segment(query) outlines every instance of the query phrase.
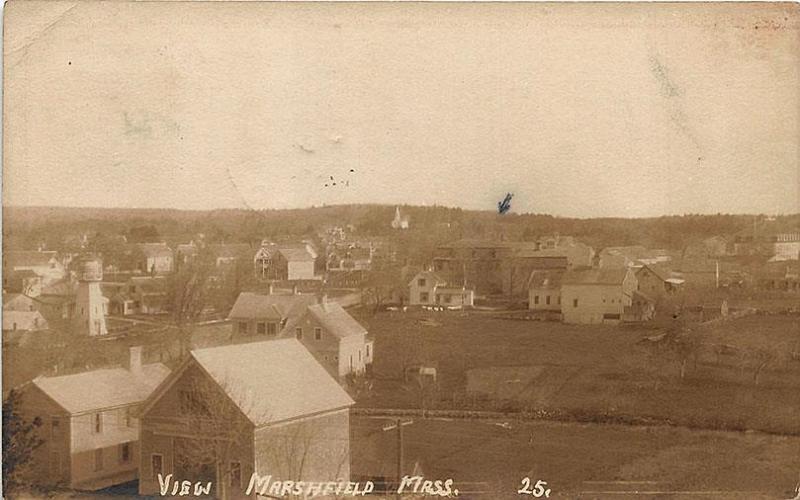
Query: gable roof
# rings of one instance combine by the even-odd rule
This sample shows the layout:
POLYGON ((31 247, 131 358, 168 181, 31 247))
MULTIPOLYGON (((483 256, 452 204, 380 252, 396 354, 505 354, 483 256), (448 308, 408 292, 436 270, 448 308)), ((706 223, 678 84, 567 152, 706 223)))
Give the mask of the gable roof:
POLYGON ((102 369, 68 375, 53 377, 39 376, 31 382, 72 415, 90 411, 139 403, 145 400, 160 383, 166 378, 170 371, 166 366, 160 363, 142 365, 140 375, 121 368, 102 369))
POLYGON ((308 307, 308 311, 325 329, 338 338, 345 338, 353 335, 366 334, 367 330, 343 309, 341 305, 335 302, 324 302, 324 303, 313 305, 308 307))
POLYGON ((563 276, 566 270, 533 270, 528 280, 528 289, 541 289, 556 290, 560 288, 563 276))
POLYGON ((562 277, 562 284, 567 285, 621 285, 629 270, 622 268, 605 268, 595 269, 591 269, 571 270, 564 273, 562 277))
POLYGON ((645 269, 649 270, 651 272, 662 281, 665 281, 673 277, 673 274, 671 268, 662 264, 654 263, 656 264, 645 264, 638 270, 636 272, 637 275, 645 269))
POLYGON ((192 351, 191 356, 222 389, 253 424, 259 426, 349 407, 355 402, 297 339, 279 339, 274 340, 201 349, 192 351))
POLYGON ((307 247, 304 246, 300 247, 279 247, 278 252, 288 261, 314 261, 313 255, 308 251, 307 247))
POLYGON ((316 296, 309 294, 271 294, 267 295, 250 292, 241 292, 228 316, 228 319, 272 319, 279 320, 300 315, 304 312, 306 307, 317 302, 316 296))
POLYGON ((6 252, 5 259, 9 268, 22 267, 40 267, 49 266, 50 262, 57 258, 57 252, 53 251, 28 251, 16 250, 6 252))

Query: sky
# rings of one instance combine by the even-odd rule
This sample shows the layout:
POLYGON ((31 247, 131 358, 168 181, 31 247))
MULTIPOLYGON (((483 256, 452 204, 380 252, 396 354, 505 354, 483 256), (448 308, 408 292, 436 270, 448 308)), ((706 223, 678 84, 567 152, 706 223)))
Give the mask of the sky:
POLYGON ((791 4, 690 5, 519 4, 304 4, 107 2, 83 3, 29 1, 6 4, 4 51, 4 205, 176 208, 290 208, 350 203, 437 205, 493 210, 506 193, 513 193, 512 211, 576 217, 641 217, 688 213, 798 213, 800 202, 800 8, 791 4))

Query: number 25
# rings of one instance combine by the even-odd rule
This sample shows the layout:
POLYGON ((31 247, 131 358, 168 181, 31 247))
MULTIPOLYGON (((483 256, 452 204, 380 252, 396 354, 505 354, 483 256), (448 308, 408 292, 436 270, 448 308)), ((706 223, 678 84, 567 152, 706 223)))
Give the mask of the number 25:
POLYGON ((545 489, 547 482, 538 479, 531 490, 531 482, 528 477, 524 477, 521 482, 522 482, 522 487, 518 490, 517 494, 527 494, 537 498, 545 497, 549 497, 550 490, 545 489))

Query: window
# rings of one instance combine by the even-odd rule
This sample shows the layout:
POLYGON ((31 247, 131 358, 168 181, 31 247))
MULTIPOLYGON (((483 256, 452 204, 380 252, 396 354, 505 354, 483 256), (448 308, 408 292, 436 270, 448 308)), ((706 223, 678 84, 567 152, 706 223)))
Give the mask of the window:
POLYGON ((119 457, 120 463, 129 463, 131 460, 131 443, 127 442, 119 445, 119 457))
POLYGON ((95 471, 99 471, 103 469, 103 449, 96 449, 94 453, 94 469, 95 471))
POLYGON ((58 418, 57 417, 53 417, 51 421, 51 435, 53 436, 57 436, 60 429, 60 422, 58 418))
POLYGON ((429 300, 429 296, 428 292, 421 292, 420 295, 420 301, 423 302, 428 302, 429 300))
POLYGON ((258 322, 260 323, 257 323, 257 334, 258 334, 262 335, 266 333, 266 323, 262 322, 258 322))
POLYGON ((163 473, 163 456, 159 454, 151 454, 151 476, 153 480, 157 480, 159 475, 163 473))
POLYGON ((366 356, 369 357, 370 355, 370 345, 368 344, 364 347, 366 347, 366 356))
POLYGON ((239 333, 244 334, 246 334, 248 329, 247 328, 247 323, 245 322, 239 322, 238 325, 238 329, 239 333))
POLYGON ((561 297, 559 296, 558 295, 557 300, 558 305, 562 304, 561 303, 561 297))
POLYGON ((230 467, 230 485, 237 488, 241 487, 241 462, 231 462, 230 467))
POLYGON ((550 295, 547 295, 545 299, 546 306, 551 304, 551 299, 550 295))
POLYGON ((534 297, 534 304, 537 305, 539 304, 539 296, 537 295, 535 296, 534 297))
POLYGON ((126 428, 127 427, 133 427, 133 422, 132 409, 131 407, 127 407, 126 409, 125 407, 125 413, 124 418, 126 428))
POLYGON ((353 358, 352 354, 349 358, 349 365, 351 372, 353 369, 353 358))
POLYGON ((272 336, 276 335, 277 331, 277 327, 276 323, 268 323, 267 326, 267 335, 272 336))
POLYGON ((419 287, 425 287, 426 285, 426 279, 422 278, 420 278, 419 280, 418 278, 418 283, 417 283, 419 287))
POLYGON ((102 433, 103 429, 103 417, 102 413, 95 413, 93 417, 93 424, 94 433, 102 433))
POLYGON ((321 340, 322 336, 322 329, 318 327, 317 326, 314 330, 314 334, 315 340, 321 340))
POLYGON ((445 295, 444 298, 444 302, 448 304, 451 303, 452 298, 453 297, 449 295, 445 295))
POLYGON ((295 330, 296 338, 298 339, 302 339, 303 337, 303 331, 302 327, 297 327, 295 330))
POLYGON ((576 298, 574 299, 573 300, 573 307, 578 307, 578 299, 576 298))
POLYGON ((362 352, 359 348, 358 354, 358 358, 359 362, 362 361, 362 352))

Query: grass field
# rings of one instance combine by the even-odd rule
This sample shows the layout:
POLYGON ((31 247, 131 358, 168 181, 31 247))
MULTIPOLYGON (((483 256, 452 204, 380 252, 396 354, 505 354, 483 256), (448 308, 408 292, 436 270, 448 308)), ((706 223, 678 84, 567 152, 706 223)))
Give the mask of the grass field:
MULTIPOLYGON (((506 389, 501 396, 489 399, 511 399, 517 405, 666 418, 680 424, 705 428, 762 430, 779 433, 800 433, 800 362, 776 359, 768 364, 756 385, 753 378, 754 362, 734 356, 718 356, 702 350, 697 363, 688 363, 685 379, 680 379, 678 362, 666 355, 651 356, 638 340, 660 332, 651 326, 567 325, 559 323, 497 319, 486 314, 438 313, 379 313, 369 320, 370 331, 375 337, 375 385, 372 393, 358 401, 360 405, 378 407, 416 407, 421 400, 413 385, 404 383, 401 376, 404 364, 417 363, 436 367, 439 375, 438 407, 445 408, 464 404, 468 371, 482 369, 485 373, 496 367, 527 367, 533 375, 506 381, 520 387, 515 395, 506 389)), ((706 341, 747 348, 760 347, 781 350, 796 343, 800 335, 798 316, 747 316, 720 324, 707 333, 706 341)))
MULTIPOLYGON (((633 491, 654 493, 639 495, 635 498, 739 498, 743 499, 788 498, 800 478, 800 438, 744 433, 702 431, 674 428, 538 422, 509 422, 505 428, 495 422, 419 420, 404 428, 404 473, 411 473, 417 463, 427 479, 453 479, 462 492, 461 498, 525 498, 516 494, 523 477, 546 481, 552 490, 551 498, 630 498, 633 491)), ((352 472, 357 475, 394 477, 396 469, 396 431, 380 429, 387 422, 370 418, 354 418, 352 424, 352 472)))

